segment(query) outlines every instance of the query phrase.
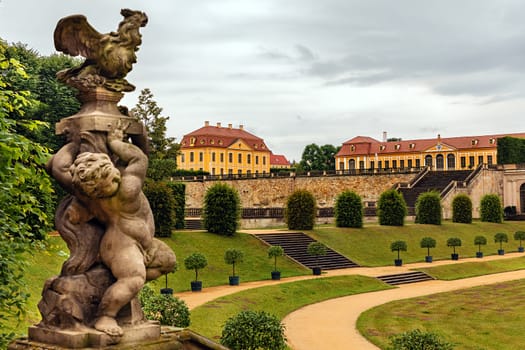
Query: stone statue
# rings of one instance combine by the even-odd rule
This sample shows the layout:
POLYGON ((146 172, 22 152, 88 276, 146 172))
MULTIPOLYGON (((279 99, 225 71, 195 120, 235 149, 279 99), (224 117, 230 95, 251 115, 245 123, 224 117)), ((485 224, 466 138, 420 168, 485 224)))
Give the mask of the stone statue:
POLYGON ((46 169, 69 194, 59 204, 55 217, 55 226, 70 250, 70 256, 63 265, 61 274, 46 281, 39 306, 43 321, 29 329, 29 340, 54 344, 67 348, 98 347, 121 342, 133 342, 160 338, 160 325, 145 321, 137 296, 146 281, 155 279, 174 270, 176 263, 175 254, 166 244, 154 237, 154 220, 149 204, 142 190, 148 165, 147 150, 147 136, 143 125, 117 107, 123 91, 128 91, 133 87, 124 79, 136 59, 135 52, 142 39, 138 29, 146 24, 147 16, 142 12, 125 9, 120 12, 124 17, 117 32, 101 35, 88 24, 85 17, 80 15, 66 17, 58 22, 54 37, 57 49, 74 55, 81 54, 87 58, 81 66, 56 74, 63 81, 79 89, 79 99, 82 103, 80 111, 72 116, 61 120, 56 126, 56 133, 65 135, 68 141, 49 161, 46 169))
POLYGON ((90 89, 96 86, 103 86, 112 91, 132 91, 136 88, 123 78, 132 70, 132 64, 136 62, 136 52, 141 42, 141 35, 138 29, 147 25, 148 17, 143 12, 124 9, 120 12, 124 19, 119 25, 117 31, 106 34, 102 34, 95 30, 87 21, 86 17, 82 15, 76 15, 65 17, 58 22, 54 35, 55 46, 57 50, 73 56, 81 55, 87 59, 81 66, 59 72, 58 79, 80 90, 90 89))

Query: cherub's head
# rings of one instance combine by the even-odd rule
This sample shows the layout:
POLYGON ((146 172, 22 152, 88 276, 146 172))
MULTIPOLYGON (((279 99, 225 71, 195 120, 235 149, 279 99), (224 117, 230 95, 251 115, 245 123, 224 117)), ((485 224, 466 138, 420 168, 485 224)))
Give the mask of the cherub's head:
POLYGON ((78 155, 74 163, 70 168, 73 186, 79 189, 90 198, 101 198, 113 196, 117 191, 119 187, 121 179, 120 172, 113 164, 107 154, 101 153, 95 153, 85 152, 78 155))

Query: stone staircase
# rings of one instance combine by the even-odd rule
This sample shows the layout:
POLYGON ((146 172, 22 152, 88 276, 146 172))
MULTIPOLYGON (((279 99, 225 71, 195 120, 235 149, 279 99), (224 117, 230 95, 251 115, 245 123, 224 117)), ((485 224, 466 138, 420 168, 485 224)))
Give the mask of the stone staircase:
POLYGON ((390 285, 396 285, 412 283, 431 280, 435 279, 421 271, 414 271, 412 272, 402 273, 398 274, 394 274, 379 276, 377 278, 386 283, 390 285))
POLYGON ((195 230, 199 230, 203 229, 202 219, 186 219, 185 222, 184 228, 186 229, 195 230))
POLYGON ((285 254, 297 262, 309 268, 320 266, 323 270, 329 270, 356 267, 360 266, 333 250, 327 247, 327 254, 318 258, 307 254, 307 247, 311 242, 315 242, 315 240, 303 233, 275 233, 273 234, 259 234, 253 235, 270 246, 275 245, 281 246, 284 250, 285 254))

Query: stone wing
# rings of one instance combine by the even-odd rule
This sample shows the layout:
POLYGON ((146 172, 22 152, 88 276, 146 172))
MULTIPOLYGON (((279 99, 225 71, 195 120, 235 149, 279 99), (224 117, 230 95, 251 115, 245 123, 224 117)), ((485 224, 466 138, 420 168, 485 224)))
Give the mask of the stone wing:
POLYGON ((56 50, 72 56, 76 56, 80 55, 89 59, 96 59, 100 48, 102 46, 101 41, 103 35, 94 29, 88 22, 86 17, 82 15, 73 15, 61 19, 57 24, 54 34, 54 41, 56 50))

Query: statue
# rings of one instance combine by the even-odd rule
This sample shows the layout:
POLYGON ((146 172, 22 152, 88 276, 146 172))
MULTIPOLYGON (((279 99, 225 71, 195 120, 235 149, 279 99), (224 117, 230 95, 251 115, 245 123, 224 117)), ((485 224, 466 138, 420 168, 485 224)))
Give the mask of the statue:
POLYGON ((147 24, 147 16, 142 12, 125 9, 120 12, 124 17, 116 32, 101 35, 93 29, 82 15, 69 16, 59 21, 54 36, 56 49, 66 53, 85 56, 86 60, 81 66, 57 73, 58 78, 79 90, 79 99, 82 103, 80 111, 72 116, 61 120, 56 126, 56 133, 65 135, 68 141, 48 162, 46 169, 69 194, 59 204, 55 217, 55 226, 70 250, 70 257, 64 262, 60 275, 49 279, 45 282, 39 306, 43 321, 29 329, 29 340, 39 342, 55 344, 66 348, 99 347, 122 342, 131 342, 156 339, 160 338, 160 325, 145 321, 137 296, 146 281, 155 279, 174 270, 176 263, 175 254, 166 244, 154 237, 154 220, 149 204, 142 190, 148 165, 147 136, 143 125, 127 114, 126 109, 116 106, 124 92, 135 88, 124 79, 136 61, 136 52, 141 42, 140 28, 147 24))

